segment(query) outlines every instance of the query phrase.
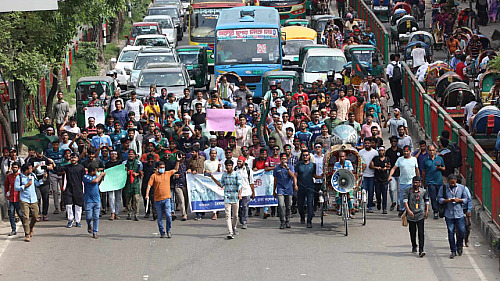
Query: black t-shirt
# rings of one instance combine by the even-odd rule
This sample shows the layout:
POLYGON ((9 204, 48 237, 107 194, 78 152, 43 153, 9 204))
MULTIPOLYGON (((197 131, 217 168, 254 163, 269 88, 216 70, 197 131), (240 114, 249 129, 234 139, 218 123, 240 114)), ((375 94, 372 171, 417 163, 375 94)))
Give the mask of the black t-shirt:
POLYGON ((81 162, 81 165, 88 169, 91 165, 95 168, 98 169, 103 169, 105 168, 104 164, 102 160, 98 158, 93 159, 95 160, 91 160, 88 158, 81 162))
MULTIPOLYGON (((46 156, 42 156, 42 158, 30 158, 27 163, 31 164, 33 168, 33 173, 38 177, 36 178, 41 179, 46 171, 47 171, 47 164, 51 163, 46 156), (35 166, 38 166, 37 165, 41 165, 36 169, 35 170, 35 166)), ((48 181, 43 183, 43 185, 48 184, 48 181)))
POLYGON ((143 177, 142 184, 143 188, 148 186, 147 185, 148 183, 150 178, 154 172, 154 171, 157 166, 157 162, 153 162, 150 166, 148 162, 142 162, 143 167, 143 171, 144 175, 143 177))
POLYGON ((113 162, 111 160, 107 162, 106 161, 105 167, 106 169, 114 167, 119 165, 123 163, 117 159, 117 161, 113 162))
POLYGON ((190 98, 183 98, 179 100, 179 105, 182 114, 189 113, 191 109, 191 105, 192 99, 190 98))
POLYGON ((42 124, 44 123, 40 124, 39 129, 40 133, 44 133, 45 132, 47 128, 54 127, 50 124, 42 124))
POLYGON ((204 124, 206 121, 206 114, 204 113, 194 113, 192 116, 192 120, 195 126, 198 125, 204 124))
MULTIPOLYGON (((390 170, 379 170, 375 169, 375 182, 382 183, 387 183, 388 181, 389 174, 390 170)), ((374 167, 382 167, 382 168, 386 166, 386 164, 390 164, 390 161, 388 157, 385 157, 383 161, 380 158, 380 156, 377 156, 372 159, 374 167)))
MULTIPOLYGON (((399 157, 403 156, 403 152, 402 149, 398 148, 395 152, 391 147, 386 150, 386 157, 388 157, 390 159, 391 167, 395 167, 394 166, 396 162, 399 157)), ((398 177, 400 176, 400 172, 398 167, 393 175, 394 177, 398 177)))

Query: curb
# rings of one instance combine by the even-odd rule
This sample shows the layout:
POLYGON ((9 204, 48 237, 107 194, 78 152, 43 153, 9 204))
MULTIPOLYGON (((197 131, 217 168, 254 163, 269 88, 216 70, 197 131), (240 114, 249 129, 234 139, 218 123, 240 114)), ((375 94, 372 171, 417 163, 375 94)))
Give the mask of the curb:
POLYGON ((5 198, 3 194, 1 195, 0 196, 0 221, 8 218, 8 202, 5 198))
POLYGON ((479 230, 484 237, 487 243, 489 248, 498 255, 500 251, 498 247, 493 247, 494 241, 500 242, 500 230, 498 226, 492 221, 491 216, 488 212, 486 212, 477 199, 473 199, 472 220, 479 226, 479 230))

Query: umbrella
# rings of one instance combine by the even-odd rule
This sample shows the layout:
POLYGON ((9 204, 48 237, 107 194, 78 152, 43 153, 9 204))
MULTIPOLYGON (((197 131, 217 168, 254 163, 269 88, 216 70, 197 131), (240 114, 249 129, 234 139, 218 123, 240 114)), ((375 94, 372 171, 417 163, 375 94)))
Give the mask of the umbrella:
POLYGON ((424 79, 426 79, 429 74, 434 72, 437 78, 438 76, 439 78, 439 73, 442 69, 443 70, 446 72, 449 72, 454 70, 446 63, 442 61, 436 61, 428 66, 424 79))
POLYGON ((19 142, 34 150, 38 152, 45 151, 50 143, 51 143, 58 140, 58 138, 54 136, 48 136, 44 134, 38 134, 33 136, 23 137, 19 139, 19 142))

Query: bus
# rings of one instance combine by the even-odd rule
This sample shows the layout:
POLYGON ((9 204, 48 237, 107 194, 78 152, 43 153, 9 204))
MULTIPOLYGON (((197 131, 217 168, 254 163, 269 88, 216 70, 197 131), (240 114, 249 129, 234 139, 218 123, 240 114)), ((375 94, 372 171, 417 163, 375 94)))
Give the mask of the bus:
POLYGON ((213 68, 214 61, 213 56, 213 51, 215 36, 215 27, 221 10, 233 7, 243 6, 246 4, 241 0, 224 0, 220 1, 210 0, 192 0, 189 10, 189 45, 201 45, 206 47, 207 51, 209 67, 213 68))
POLYGON ((221 75, 229 72, 233 72, 246 82, 246 85, 256 98, 262 98, 262 78, 263 74, 269 71, 277 71, 282 70, 282 47, 279 15, 276 8, 255 6, 246 6, 227 9, 221 11, 216 27, 215 46, 215 61, 214 65, 216 78, 221 75))
MULTIPOLYGON (((306 11, 307 5, 306 0, 260 0, 260 6, 273 7, 277 9, 279 13, 280 17, 281 25, 288 19, 306 19, 306 11)), ((311 2, 313 1, 308 1, 311 2)))

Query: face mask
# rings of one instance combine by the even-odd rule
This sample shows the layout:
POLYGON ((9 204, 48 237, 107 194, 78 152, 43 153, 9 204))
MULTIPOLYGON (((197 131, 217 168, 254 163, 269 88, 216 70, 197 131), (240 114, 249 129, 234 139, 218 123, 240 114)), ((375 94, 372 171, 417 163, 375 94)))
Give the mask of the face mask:
POLYGON ((166 171, 165 170, 164 168, 160 168, 159 170, 158 168, 158 172, 161 174, 162 174, 166 171))

